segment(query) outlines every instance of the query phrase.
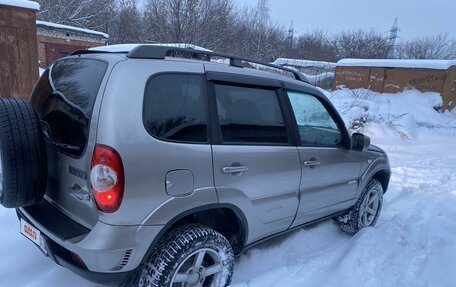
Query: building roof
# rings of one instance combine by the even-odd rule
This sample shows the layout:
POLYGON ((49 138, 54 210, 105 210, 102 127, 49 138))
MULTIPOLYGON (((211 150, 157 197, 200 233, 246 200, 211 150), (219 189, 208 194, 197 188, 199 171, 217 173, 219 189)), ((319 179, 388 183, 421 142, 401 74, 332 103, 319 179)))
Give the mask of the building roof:
POLYGON ((36 22, 37 26, 43 26, 61 30, 68 30, 87 34, 99 36, 108 39, 109 35, 105 33, 97 31, 82 28, 66 25, 58 24, 50 22, 42 21, 37 20, 36 22))
POLYGON ((15 7, 23 8, 33 10, 38 10, 40 9, 40 5, 37 2, 24 0, 0 0, 0 5, 10 6, 15 7))
POLYGON ((399 68, 413 68, 434 69, 445 70, 451 67, 456 65, 456 60, 420 60, 382 59, 343 59, 337 62, 337 66, 356 67, 376 67, 399 68))

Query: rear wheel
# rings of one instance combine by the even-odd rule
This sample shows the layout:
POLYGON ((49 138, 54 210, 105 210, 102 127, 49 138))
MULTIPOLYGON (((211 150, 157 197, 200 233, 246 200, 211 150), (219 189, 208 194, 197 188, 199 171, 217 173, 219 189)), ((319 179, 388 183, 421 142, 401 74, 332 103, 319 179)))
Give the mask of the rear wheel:
POLYGON ((370 180, 364 189, 356 204, 343 215, 336 218, 339 222, 341 229, 346 232, 353 234, 363 228, 375 225, 380 214, 383 201, 383 188, 380 182, 375 179, 370 179, 370 180))
POLYGON ((166 287, 221 287, 228 286, 230 282, 234 266, 234 254, 231 246, 224 236, 212 229, 199 225, 191 224, 179 227, 166 235, 161 241, 149 258, 139 280, 139 287, 161 286, 166 287))

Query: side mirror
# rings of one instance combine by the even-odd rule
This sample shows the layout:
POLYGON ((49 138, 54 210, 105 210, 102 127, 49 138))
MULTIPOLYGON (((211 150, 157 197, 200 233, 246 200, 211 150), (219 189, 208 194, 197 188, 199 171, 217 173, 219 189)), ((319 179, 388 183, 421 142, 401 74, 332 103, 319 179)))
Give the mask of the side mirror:
POLYGON ((362 151, 366 151, 370 144, 370 137, 360 133, 353 133, 351 137, 351 146, 353 150, 362 151))

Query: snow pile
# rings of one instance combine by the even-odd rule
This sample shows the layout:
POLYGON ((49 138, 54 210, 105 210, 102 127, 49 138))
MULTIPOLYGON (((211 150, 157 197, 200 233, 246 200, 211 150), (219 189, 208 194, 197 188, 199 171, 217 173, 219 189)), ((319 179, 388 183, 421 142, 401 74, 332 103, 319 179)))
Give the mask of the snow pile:
POLYGON ((418 128, 437 131, 442 131, 454 135, 456 134, 456 120, 454 114, 448 111, 442 113, 436 112, 441 106, 442 100, 439 94, 431 92, 427 93, 423 93, 411 90, 396 94, 382 94, 363 89, 354 90, 344 89, 333 91, 332 93, 324 91, 336 107, 344 119, 347 126, 353 131, 364 132, 369 135, 379 138, 395 140, 399 137, 408 140, 418 139, 422 135, 418 132, 418 128))
POLYGON ((329 90, 331 88, 334 77, 334 72, 325 72, 316 75, 312 75, 304 74, 305 76, 311 84, 324 89, 328 89, 329 90))
POLYGON ((23 8, 33 10, 39 10, 40 8, 40 4, 34 1, 20 0, 0 0, 0 5, 10 6, 15 7, 23 8))

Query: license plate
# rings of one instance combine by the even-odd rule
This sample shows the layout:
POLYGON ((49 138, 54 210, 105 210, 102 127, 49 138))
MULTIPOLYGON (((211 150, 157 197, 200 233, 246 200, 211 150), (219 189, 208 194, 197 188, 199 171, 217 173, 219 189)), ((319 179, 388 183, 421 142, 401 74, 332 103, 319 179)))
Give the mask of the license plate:
POLYGON ((20 232, 23 235, 34 243, 38 246, 39 246, 42 251, 47 255, 47 250, 45 241, 43 236, 42 236, 40 231, 33 226, 24 220, 22 219, 20 220, 21 228, 20 232))

